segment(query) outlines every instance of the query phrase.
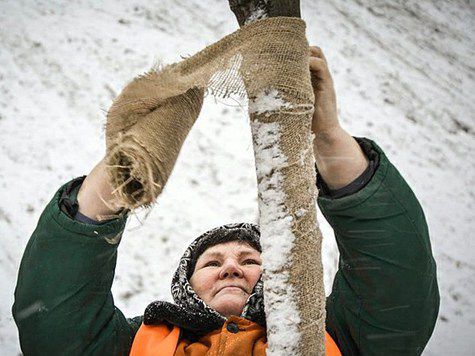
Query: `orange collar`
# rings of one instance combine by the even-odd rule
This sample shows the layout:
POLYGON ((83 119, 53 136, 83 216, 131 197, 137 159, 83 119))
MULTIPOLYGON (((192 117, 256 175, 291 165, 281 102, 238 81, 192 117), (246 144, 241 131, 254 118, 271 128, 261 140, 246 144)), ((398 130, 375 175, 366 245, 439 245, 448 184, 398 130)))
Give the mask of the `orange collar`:
MULTIPOLYGON (((256 323, 240 317, 235 316, 231 316, 225 323, 222 328, 213 331, 203 336, 196 342, 192 343, 187 340, 179 340, 180 332, 180 328, 176 326, 172 327, 165 324, 155 325, 141 325, 134 339, 130 355, 133 356, 181 356, 187 354, 191 354, 199 356, 208 354, 216 350, 216 354, 224 355, 243 356, 265 356, 265 351, 267 347, 267 341, 265 329, 256 323)), ((325 343, 327 356, 342 356, 337 345, 327 332, 325 343)))

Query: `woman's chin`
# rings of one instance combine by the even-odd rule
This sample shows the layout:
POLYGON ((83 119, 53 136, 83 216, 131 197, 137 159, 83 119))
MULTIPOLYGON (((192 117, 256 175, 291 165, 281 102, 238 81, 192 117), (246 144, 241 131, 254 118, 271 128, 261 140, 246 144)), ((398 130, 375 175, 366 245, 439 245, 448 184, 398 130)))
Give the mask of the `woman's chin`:
POLYGON ((212 302, 210 306, 222 315, 225 316, 235 315, 239 316, 243 309, 247 299, 243 294, 239 295, 233 294, 228 294, 224 295, 215 297, 218 298, 212 302))

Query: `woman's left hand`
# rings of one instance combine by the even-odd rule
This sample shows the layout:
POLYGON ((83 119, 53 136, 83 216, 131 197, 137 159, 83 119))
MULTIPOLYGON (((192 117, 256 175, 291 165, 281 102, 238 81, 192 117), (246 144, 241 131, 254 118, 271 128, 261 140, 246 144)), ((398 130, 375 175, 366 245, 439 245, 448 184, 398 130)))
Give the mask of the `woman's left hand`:
POLYGON ((340 128, 337 113, 336 96, 332 78, 324 55, 320 47, 313 46, 309 46, 309 53, 310 57, 309 62, 312 85, 315 96, 315 109, 312 122, 312 130, 316 137, 323 137, 340 128))
POLYGON ((312 130, 315 135, 314 143, 314 154, 319 172, 325 182, 330 189, 338 189, 347 185, 359 176, 365 170, 368 165, 368 160, 355 139, 340 126, 337 113, 336 96, 332 78, 328 68, 327 62, 321 49, 317 47, 309 47, 310 57, 309 62, 313 89, 315 96, 315 109, 312 122, 312 130))

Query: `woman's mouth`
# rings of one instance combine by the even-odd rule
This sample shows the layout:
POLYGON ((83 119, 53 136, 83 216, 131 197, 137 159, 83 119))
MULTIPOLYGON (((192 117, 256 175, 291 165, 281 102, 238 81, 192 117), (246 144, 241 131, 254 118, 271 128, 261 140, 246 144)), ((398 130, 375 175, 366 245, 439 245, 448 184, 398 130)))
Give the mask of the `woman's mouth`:
POLYGON ((242 292, 247 293, 243 288, 236 286, 227 286, 222 288, 217 292, 219 293, 223 291, 228 292, 242 292))

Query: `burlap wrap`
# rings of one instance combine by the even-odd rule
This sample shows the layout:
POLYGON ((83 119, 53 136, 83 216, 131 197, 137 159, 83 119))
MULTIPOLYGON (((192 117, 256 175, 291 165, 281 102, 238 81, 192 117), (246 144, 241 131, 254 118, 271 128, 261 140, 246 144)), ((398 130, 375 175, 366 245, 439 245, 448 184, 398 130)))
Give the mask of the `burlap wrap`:
POLYGON ((279 237, 279 232, 273 229, 280 220, 289 222, 289 232, 292 240, 287 251, 280 251, 285 260, 279 269, 264 266, 266 312, 268 316, 280 313, 279 309, 285 307, 285 300, 291 298, 297 307, 298 325, 289 325, 288 329, 297 328, 296 343, 283 339, 279 331, 287 329, 285 323, 296 323, 292 320, 275 319, 284 324, 275 329, 272 322, 268 323, 269 354, 324 355, 324 333, 325 303, 321 257, 321 237, 316 218, 316 191, 311 131, 311 121, 314 97, 310 79, 308 59, 309 53, 304 21, 297 18, 276 17, 254 22, 227 36, 191 57, 157 71, 153 70, 131 82, 114 102, 108 114, 106 138, 110 177, 123 206, 131 208, 152 204, 165 185, 174 165, 180 149, 188 133, 199 114, 205 92, 224 97, 233 94, 255 100, 272 89, 289 105, 251 113, 252 128, 259 185, 259 207, 261 212, 280 209, 282 215, 269 219, 260 218, 262 248, 270 247, 279 237), (271 144, 279 154, 272 169, 259 169, 262 160, 258 157, 259 145, 259 129, 268 124, 274 124, 279 138, 271 144), (268 189, 267 196, 274 194, 284 198, 265 200, 261 189, 268 189), (282 285, 291 286, 291 295, 282 295, 282 285))

